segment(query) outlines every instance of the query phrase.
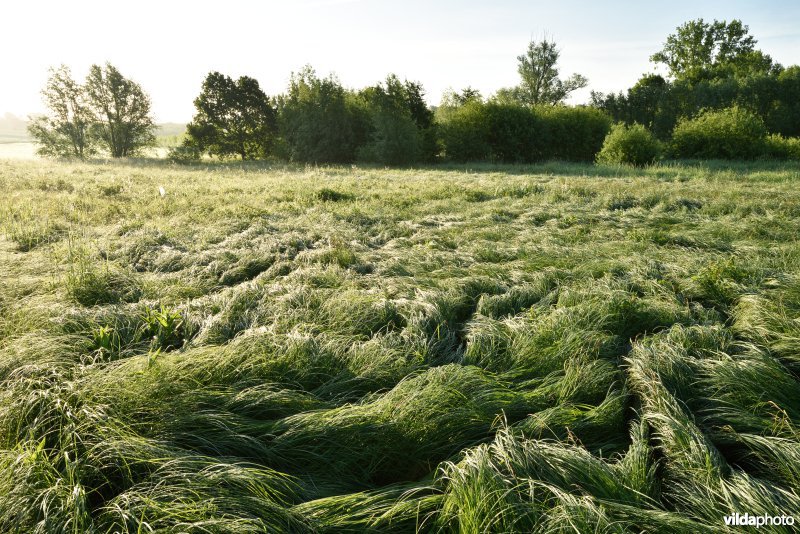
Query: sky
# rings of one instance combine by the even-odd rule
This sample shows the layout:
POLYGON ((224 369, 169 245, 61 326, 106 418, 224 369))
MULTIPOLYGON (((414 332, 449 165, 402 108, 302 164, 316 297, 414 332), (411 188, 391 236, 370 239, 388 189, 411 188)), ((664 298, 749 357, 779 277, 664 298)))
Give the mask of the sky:
POLYGON ((423 83, 429 103, 436 105, 445 89, 472 86, 488 96, 500 88, 518 84, 517 57, 525 51, 530 40, 547 36, 556 40, 562 52, 558 67, 564 77, 576 72, 589 78, 589 87, 573 95, 571 103, 587 102, 591 91, 614 92, 628 88, 644 73, 655 71, 648 58, 680 24, 696 18, 727 20, 742 19, 759 42, 757 47, 784 65, 800 64, 800 1, 678 1, 669 2, 552 0, 548 1, 362 0, 227 1, 139 0, 135 2, 8 0, 0 10, 0 115, 9 112, 21 117, 43 111, 40 94, 50 66, 68 64, 76 78, 83 78, 92 64, 112 63, 126 76, 137 82, 151 95, 156 122, 187 122, 192 118, 193 104, 206 74, 213 69, 234 77, 246 75, 256 78, 268 95, 284 92, 291 73, 310 63, 322 77, 333 71, 346 87, 359 88, 379 82, 389 73, 423 83))

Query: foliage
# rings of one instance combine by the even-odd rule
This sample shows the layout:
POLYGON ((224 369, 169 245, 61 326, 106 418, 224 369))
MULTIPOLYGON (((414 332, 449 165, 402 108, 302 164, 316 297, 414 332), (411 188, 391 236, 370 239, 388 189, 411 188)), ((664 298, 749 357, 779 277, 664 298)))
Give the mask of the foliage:
POLYGON ((632 87, 624 93, 606 95, 602 93, 592 92, 591 98, 592 106, 606 111, 615 121, 622 122, 628 125, 637 124, 643 125, 661 139, 669 139, 678 117, 684 108, 678 105, 674 96, 679 91, 674 91, 675 83, 667 81, 661 75, 645 75, 632 87))
POLYGON ((671 151, 675 157, 684 158, 753 159, 762 154, 766 135, 766 130, 760 118, 752 113, 737 107, 734 107, 719 111, 706 111, 693 119, 680 121, 674 129, 671 145, 671 151))
POLYGON ((771 102, 764 120, 771 132, 792 137, 800 137, 800 66, 793 65, 780 72, 775 78, 775 85, 767 90, 766 94, 773 93, 777 97, 771 102))
POLYGON ((387 165, 408 165, 418 162, 421 158, 421 135, 414 122, 409 116, 402 114, 396 114, 386 111, 380 111, 373 114, 373 129, 370 142, 359 149, 359 159, 368 162, 375 162, 387 165))
POLYGON ((663 49, 651 56, 651 61, 664 64, 669 70, 670 75, 676 78, 697 80, 710 75, 717 76, 724 70, 747 74, 768 72, 772 66, 771 58, 755 49, 756 39, 749 34, 749 28, 739 20, 705 22, 702 18, 687 22, 676 29, 676 33, 668 36, 663 49))
POLYGON ((485 115, 486 105, 480 100, 468 100, 463 105, 437 110, 439 116, 446 115, 446 122, 442 122, 440 128, 444 149, 444 155, 447 159, 458 162, 475 161, 488 161, 491 157, 491 149, 485 115))
POLYGON ((306 67, 299 72, 292 75, 287 93, 279 101, 279 108, 282 132, 287 146, 288 155, 292 160, 315 163, 349 163, 354 161, 359 147, 365 144, 369 128, 369 119, 367 111, 357 101, 355 95, 345 90, 336 77, 319 78, 311 67, 306 67))
POLYGON ((49 111, 49 115, 32 118, 28 129, 38 146, 37 151, 39 155, 50 157, 67 157, 84 158, 93 154, 97 150, 89 133, 92 122, 92 117, 88 105, 86 92, 82 86, 73 79, 69 67, 62 65, 56 69, 51 69, 46 86, 42 93, 44 102, 49 111))
POLYGON ((183 140, 180 144, 170 149, 167 154, 167 159, 172 162, 179 164, 186 164, 198 161, 202 156, 200 149, 192 142, 188 138, 183 140))
POLYGON ((167 350, 179 348, 187 341, 182 337, 185 333, 186 329, 185 320, 179 311, 167 308, 162 303, 159 308, 154 308, 146 307, 142 316, 144 331, 152 340, 152 344, 160 350, 167 350))
POLYGON ((103 67, 93 64, 85 83, 85 88, 88 98, 89 106, 95 116, 91 131, 112 157, 117 158, 137 155, 144 148, 151 146, 155 143, 155 125, 151 112, 151 103, 149 97, 138 84, 126 78, 109 62, 103 67))
POLYGON ((597 156, 597 161, 602 163, 625 164, 641 167, 653 164, 660 156, 662 152, 661 143, 643 125, 635 124, 629 127, 624 124, 616 123, 606 137, 601 150, 597 156))
POLYGON ((653 55, 651 60, 668 65, 672 79, 667 80, 658 75, 645 75, 629 90, 615 94, 592 93, 592 105, 608 112, 615 120, 630 125, 638 123, 647 127, 661 140, 668 141, 679 120, 695 117, 703 110, 719 110, 735 106, 748 110, 761 118, 769 132, 791 137, 800 135, 800 108, 797 103, 800 98, 800 67, 792 66, 785 69, 755 48, 756 41, 740 21, 706 23, 701 19, 681 25, 675 34, 669 36, 663 50, 653 55))
POLYGON ((389 75, 384 83, 363 89, 358 95, 364 101, 372 120, 372 129, 368 143, 359 149, 359 159, 391 165, 405 165, 415 163, 421 160, 432 161, 438 152, 433 121, 433 114, 425 102, 423 90, 420 84, 407 81, 403 83, 394 75, 389 75))
POLYGON ((201 92, 194 102, 197 111, 191 123, 187 124, 187 137, 184 144, 199 151, 222 157, 237 155, 243 160, 267 157, 273 143, 277 125, 276 113, 267 96, 260 88, 256 79, 244 76, 235 81, 219 72, 210 72, 205 79, 201 92))
POLYGON ((545 124, 540 114, 530 108, 516 104, 501 104, 493 102, 488 102, 484 109, 488 143, 490 147, 491 161, 503 163, 520 163, 538 161, 548 157, 543 145, 548 134, 545 124))
POLYGON ((780 159, 800 160, 800 138, 785 138, 776 134, 771 134, 765 139, 764 155, 769 158, 780 159))
POLYGON ((490 161, 510 163, 532 162, 553 159, 569 161, 592 161, 601 147, 611 122, 606 114, 593 108, 558 106, 541 106, 533 108, 517 104, 494 101, 484 103, 474 100, 446 112, 446 120, 441 126, 445 156, 454 161, 490 161))
POLYGON ((502 101, 507 102, 511 101, 530 106, 561 104, 573 91, 586 87, 588 80, 580 74, 574 74, 568 78, 563 80, 559 78, 559 72, 556 65, 560 56, 560 51, 554 41, 546 39, 539 41, 531 41, 525 54, 518 56, 518 71, 521 80, 519 86, 499 91, 498 98, 502 101))
POLYGON ((553 159, 567 161, 594 161, 596 154, 600 151, 604 140, 611 126, 611 121, 607 114, 597 109, 586 107, 553 106, 538 109, 545 124, 546 135, 542 152, 542 159, 553 159))

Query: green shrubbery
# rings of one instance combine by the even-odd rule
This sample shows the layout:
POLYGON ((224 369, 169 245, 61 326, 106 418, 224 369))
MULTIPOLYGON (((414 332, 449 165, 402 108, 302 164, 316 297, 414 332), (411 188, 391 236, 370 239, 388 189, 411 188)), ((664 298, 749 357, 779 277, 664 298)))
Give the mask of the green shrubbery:
POLYGON ((600 149, 610 126, 610 119, 601 111, 591 108, 559 106, 524 107, 520 105, 494 102, 484 103, 474 100, 452 110, 443 117, 442 136, 446 158, 455 161, 488 161, 506 163, 527 163, 546 160, 591 161, 600 149))
POLYGON ((442 139, 445 150, 445 157, 450 160, 458 162, 475 161, 488 161, 492 157, 488 130, 482 127, 485 120, 485 105, 478 101, 472 101, 451 110, 440 109, 439 114, 447 116, 441 127, 442 139))
POLYGON ((597 157, 597 162, 619 164, 627 164, 642 167, 653 163, 660 157, 662 150, 661 144, 645 126, 637 124, 630 126, 619 123, 614 126, 606 137, 602 148, 597 157))
POLYGON ((312 69, 308 68, 292 76, 288 93, 279 100, 279 114, 281 131, 285 145, 286 156, 290 159, 302 162, 319 163, 349 163, 355 160, 359 147, 365 144, 369 122, 369 117, 350 92, 346 91, 335 77, 319 78, 312 69))
POLYGON ((778 134, 771 134, 765 139, 764 146, 764 155, 769 158, 778 159, 787 159, 800 160, 800 138, 786 138, 778 134))
POLYGON ((605 138, 611 126, 611 121, 607 114, 597 109, 586 107, 553 106, 537 108, 544 125, 545 134, 541 159, 546 160, 551 159, 567 161, 579 161, 592 162, 602 146, 605 138))
POLYGON ((418 162, 421 158, 422 139, 416 125, 409 116, 402 114, 393 114, 386 112, 379 112, 374 115, 373 122, 373 131, 369 142, 358 150, 358 160, 377 163, 388 165, 406 165, 418 162))
POLYGON ((679 121, 673 132, 671 147, 673 156, 680 158, 715 159, 753 159, 763 154, 763 147, 767 132, 762 120, 754 114, 742 108, 735 106, 727 109, 716 111, 704 111, 696 117, 679 121))

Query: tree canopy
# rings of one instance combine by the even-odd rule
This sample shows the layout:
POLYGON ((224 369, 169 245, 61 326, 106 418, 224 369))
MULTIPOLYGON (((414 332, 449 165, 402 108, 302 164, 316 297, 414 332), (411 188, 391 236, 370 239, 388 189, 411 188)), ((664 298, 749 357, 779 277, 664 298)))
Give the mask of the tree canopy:
POLYGON ((152 116, 150 99, 138 83, 126 78, 109 62, 103 67, 92 65, 85 84, 90 107, 95 114, 94 131, 97 137, 105 146, 112 157, 125 157, 138 154, 142 149, 153 144, 155 140, 154 131, 156 126, 152 116))
POLYGON ((151 103, 149 97, 138 84, 126 78, 111 64, 107 63, 104 68, 93 64, 84 84, 76 83, 66 65, 51 70, 46 87, 42 93, 49 112, 47 116, 34 119, 31 123, 29 130, 39 146, 37 151, 45 156, 82 158, 101 150, 114 158, 133 156, 155 141, 154 131, 156 127, 151 114, 151 103))
POLYGON ((90 134, 90 127, 92 123, 92 116, 83 86, 74 80, 68 67, 62 64, 59 68, 51 68, 46 86, 42 91, 43 100, 48 109, 48 115, 33 118, 27 129, 38 145, 37 153, 44 156, 85 158, 95 152, 95 144, 90 134))
POLYGON ((344 163, 354 161, 358 150, 368 138, 369 122, 368 112, 358 101, 355 95, 345 89, 334 75, 321 79, 312 68, 307 66, 299 72, 292 74, 287 94, 279 98, 279 107, 283 137, 289 158, 299 161, 317 163, 344 163))
POLYGON ((707 22, 700 18, 685 23, 677 28, 675 33, 669 35, 662 49, 651 56, 651 61, 665 65, 671 77, 678 79, 696 79, 722 74, 744 74, 765 73, 774 67, 771 57, 755 49, 756 39, 749 34, 749 27, 743 24, 740 20, 707 22))
POLYGON ((521 80, 519 85, 510 89, 501 89, 495 98, 501 102, 515 102, 530 106, 537 105, 555 105, 563 102, 571 93, 588 85, 588 79, 579 74, 574 74, 565 79, 560 79, 557 63, 561 53, 554 41, 546 38, 540 41, 531 41, 525 54, 518 56, 518 71, 521 80))
POLYGON ((277 114, 268 97, 261 89, 257 80, 244 75, 235 81, 229 77, 218 72, 210 72, 204 81, 200 95, 195 99, 194 104, 197 111, 191 123, 187 124, 187 142, 195 147, 198 151, 220 156, 238 155, 243 160, 266 156, 274 142, 277 128, 277 114))

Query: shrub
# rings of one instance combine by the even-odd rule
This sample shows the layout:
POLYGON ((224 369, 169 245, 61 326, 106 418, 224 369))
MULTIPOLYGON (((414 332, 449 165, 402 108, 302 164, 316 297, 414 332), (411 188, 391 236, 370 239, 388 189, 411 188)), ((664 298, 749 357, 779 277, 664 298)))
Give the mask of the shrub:
POLYGON ((388 165, 408 165, 418 162, 421 157, 422 141, 420 132, 411 117, 405 114, 382 111, 375 114, 373 118, 374 129, 369 143, 359 149, 358 155, 360 160, 388 165))
POLYGON ((610 127, 610 120, 604 112, 591 108, 575 108, 564 106, 533 108, 514 104, 491 102, 486 104, 474 100, 448 111, 442 125, 443 138, 446 158, 457 162, 474 161, 488 161, 508 163, 527 163, 551 159, 570 161, 593 161, 610 127))
POLYGON ((445 150, 445 155, 447 159, 458 162, 477 161, 485 161, 489 160, 491 152, 489 141, 489 132, 487 127, 486 106, 480 101, 471 101, 453 110, 448 114, 447 121, 442 124, 441 132, 445 150))
POLYGON ((202 155, 199 149, 189 142, 185 142, 178 146, 171 148, 168 153, 167 158, 171 162, 179 164, 186 164, 199 161, 202 155))
POLYGON ((641 125, 635 124, 629 126, 619 123, 614 125, 606 137, 601 150, 597 156, 597 161, 604 163, 626 164, 640 167, 649 165, 656 161, 661 154, 661 144, 648 129, 641 125))
POLYGON ((518 105, 497 103, 491 102, 485 106, 484 110, 486 123, 488 130, 488 142, 490 146, 490 159, 495 162, 511 163, 530 162, 543 159, 542 148, 545 134, 541 118, 530 108, 518 105))
POLYGON ((682 158, 717 159, 754 159, 763 153, 766 130, 762 120, 756 115, 735 105, 734 107, 716 111, 706 111, 691 119, 682 119, 674 128, 672 142, 672 152, 675 157, 682 158))
POLYGON ((322 79, 309 66, 299 73, 293 74, 287 94, 281 101, 279 106, 281 125, 285 146, 280 147, 278 153, 286 152, 289 157, 296 161, 315 163, 349 163, 354 161, 359 147, 365 143, 369 127, 369 119, 367 111, 351 92, 342 87, 338 79, 332 76, 322 79))
POLYGON ((553 106, 536 108, 536 113, 541 117, 546 133, 541 151, 542 159, 550 159, 568 161, 594 161, 597 153, 601 150, 605 138, 611 126, 611 120, 606 113, 595 108, 583 107, 553 106))
POLYGON ((778 134, 774 134, 767 137, 764 144, 764 155, 770 158, 779 159, 787 159, 800 160, 800 138, 786 138, 778 134))

